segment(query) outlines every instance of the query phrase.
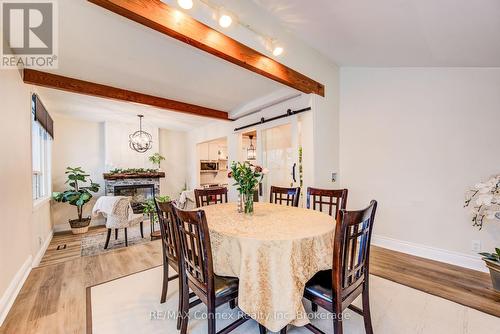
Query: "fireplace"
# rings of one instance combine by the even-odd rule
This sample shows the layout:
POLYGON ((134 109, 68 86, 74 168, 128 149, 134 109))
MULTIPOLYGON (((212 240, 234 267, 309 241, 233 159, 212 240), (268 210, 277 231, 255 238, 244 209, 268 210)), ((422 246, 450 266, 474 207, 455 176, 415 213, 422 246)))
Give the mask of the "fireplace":
POLYGON ((155 188, 154 184, 136 184, 132 185, 122 185, 114 186, 114 196, 125 196, 132 197, 132 202, 139 203, 144 203, 149 199, 154 198, 155 194, 155 188))
POLYGON ((143 203, 155 196, 160 194, 160 178, 166 177, 164 173, 144 173, 142 174, 104 174, 105 184, 105 192, 107 196, 127 196, 132 197, 132 203, 143 203))

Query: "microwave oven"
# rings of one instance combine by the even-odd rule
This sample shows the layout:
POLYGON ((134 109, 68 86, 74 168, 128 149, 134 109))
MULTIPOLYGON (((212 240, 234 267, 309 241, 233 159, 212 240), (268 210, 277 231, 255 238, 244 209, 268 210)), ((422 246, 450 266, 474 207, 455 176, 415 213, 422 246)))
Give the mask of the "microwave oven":
POLYGON ((218 171, 219 167, 219 163, 214 161, 201 161, 200 164, 200 170, 203 171, 218 171))

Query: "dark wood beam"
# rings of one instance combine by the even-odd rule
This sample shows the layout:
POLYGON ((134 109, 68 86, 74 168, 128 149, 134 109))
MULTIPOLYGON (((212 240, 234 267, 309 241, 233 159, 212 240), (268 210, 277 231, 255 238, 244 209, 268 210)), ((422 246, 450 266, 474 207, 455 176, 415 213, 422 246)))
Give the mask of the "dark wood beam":
POLYGON ((298 72, 251 48, 229 37, 158 0, 88 0, 88 1, 164 34, 230 62, 305 93, 314 93, 324 97, 324 85, 298 72))
POLYGON ((183 102, 163 98, 105 85, 81 80, 54 74, 30 69, 24 69, 23 74, 23 81, 27 84, 31 84, 39 86, 61 90, 69 92, 122 101, 142 104, 172 111, 180 112, 193 115, 206 117, 225 120, 229 119, 227 112, 208 108, 183 102))

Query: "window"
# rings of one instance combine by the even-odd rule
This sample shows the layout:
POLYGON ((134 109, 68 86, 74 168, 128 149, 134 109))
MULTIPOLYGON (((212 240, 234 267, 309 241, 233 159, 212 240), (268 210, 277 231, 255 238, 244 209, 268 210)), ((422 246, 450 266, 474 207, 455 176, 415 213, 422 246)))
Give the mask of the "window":
POLYGON ((33 95, 32 100, 32 174, 33 196, 33 201, 44 199, 50 196, 51 190, 51 157, 52 139, 51 137, 41 123, 35 119, 36 109, 36 95, 33 95))

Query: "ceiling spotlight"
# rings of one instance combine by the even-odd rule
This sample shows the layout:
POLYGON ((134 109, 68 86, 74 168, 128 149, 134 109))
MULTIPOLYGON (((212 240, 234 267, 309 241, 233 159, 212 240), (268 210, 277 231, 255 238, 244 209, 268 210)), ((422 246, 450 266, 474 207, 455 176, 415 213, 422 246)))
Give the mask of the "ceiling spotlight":
POLYGON ((273 39, 272 38, 270 48, 274 56, 279 56, 283 53, 284 49, 283 47, 277 40, 273 39))
POLYGON ((233 22, 233 18, 234 16, 223 8, 222 7, 219 9, 218 18, 218 22, 220 26, 224 28, 228 28, 233 22))
POLYGON ((191 0, 177 0, 178 5, 182 8, 188 10, 192 8, 193 6, 193 1, 191 0))
POLYGON ((284 51, 283 47, 279 46, 275 46, 272 53, 273 53, 274 56, 280 56, 283 52, 284 51))

